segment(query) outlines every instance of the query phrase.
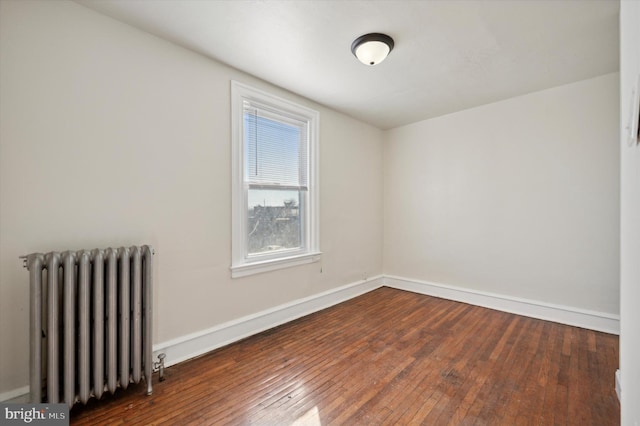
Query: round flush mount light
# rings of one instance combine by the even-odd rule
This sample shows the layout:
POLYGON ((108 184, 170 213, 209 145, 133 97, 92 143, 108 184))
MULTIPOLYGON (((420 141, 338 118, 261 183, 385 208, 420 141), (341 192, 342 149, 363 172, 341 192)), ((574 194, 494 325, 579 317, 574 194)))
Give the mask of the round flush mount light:
POLYGON ((392 38, 386 34, 376 33, 369 33, 359 37, 352 43, 351 50, 354 55, 364 64, 370 66, 377 65, 385 59, 394 47, 394 42, 392 38))

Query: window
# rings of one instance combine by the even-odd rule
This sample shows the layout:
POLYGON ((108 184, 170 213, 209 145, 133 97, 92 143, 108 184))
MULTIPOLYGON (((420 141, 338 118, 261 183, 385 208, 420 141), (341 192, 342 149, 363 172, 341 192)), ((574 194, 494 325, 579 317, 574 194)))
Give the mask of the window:
POLYGON ((317 149, 319 113, 288 101, 233 81, 231 86, 232 102, 232 180, 232 278, 312 262, 319 260, 318 222, 317 149))

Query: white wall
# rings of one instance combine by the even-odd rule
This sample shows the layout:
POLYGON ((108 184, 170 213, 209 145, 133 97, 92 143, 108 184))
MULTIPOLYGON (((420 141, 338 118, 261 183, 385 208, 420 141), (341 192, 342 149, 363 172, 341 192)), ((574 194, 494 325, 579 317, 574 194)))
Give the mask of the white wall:
POLYGON ((620 90, 621 122, 621 272, 620 294, 621 298, 621 320, 620 353, 622 426, 640 425, 640 340, 640 193, 640 146, 628 147, 625 130, 628 122, 631 93, 640 75, 640 2, 623 0, 621 4, 620 20, 621 42, 620 90))
POLYGON ((0 359, 0 394, 28 385, 28 274, 18 257, 32 252, 149 243, 156 248, 155 343, 160 343, 298 299, 336 288, 382 272, 382 131, 286 92, 233 69, 118 22, 70 1, 0 1, 0 359), (230 79, 246 83, 321 111, 320 165, 322 262, 235 280, 230 279, 231 220, 230 187, 230 79))
POLYGON ((384 159, 384 273, 416 280, 616 315, 619 311, 619 219, 618 74, 615 73, 404 126, 386 132, 384 159))

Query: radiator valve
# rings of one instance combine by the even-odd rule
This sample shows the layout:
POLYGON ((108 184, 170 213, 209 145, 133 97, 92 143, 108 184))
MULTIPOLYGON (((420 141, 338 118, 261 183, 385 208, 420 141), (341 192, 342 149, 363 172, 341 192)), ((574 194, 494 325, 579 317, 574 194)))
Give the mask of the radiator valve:
POLYGON ((154 370, 157 370, 159 374, 159 381, 162 381, 161 382, 165 380, 164 373, 165 366, 164 364, 164 360, 166 356, 166 354, 165 353, 161 353, 157 355, 158 361, 154 363, 154 370))

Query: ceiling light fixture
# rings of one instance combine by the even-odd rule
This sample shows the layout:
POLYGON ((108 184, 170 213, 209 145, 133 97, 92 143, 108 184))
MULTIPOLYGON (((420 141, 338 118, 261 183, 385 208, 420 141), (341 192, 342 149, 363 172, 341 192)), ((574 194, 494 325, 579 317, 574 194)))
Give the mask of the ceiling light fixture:
POLYGON ((370 66, 377 65, 385 59, 394 47, 394 42, 392 38, 386 34, 376 33, 369 33, 359 37, 352 43, 351 50, 354 55, 364 64, 370 66))

